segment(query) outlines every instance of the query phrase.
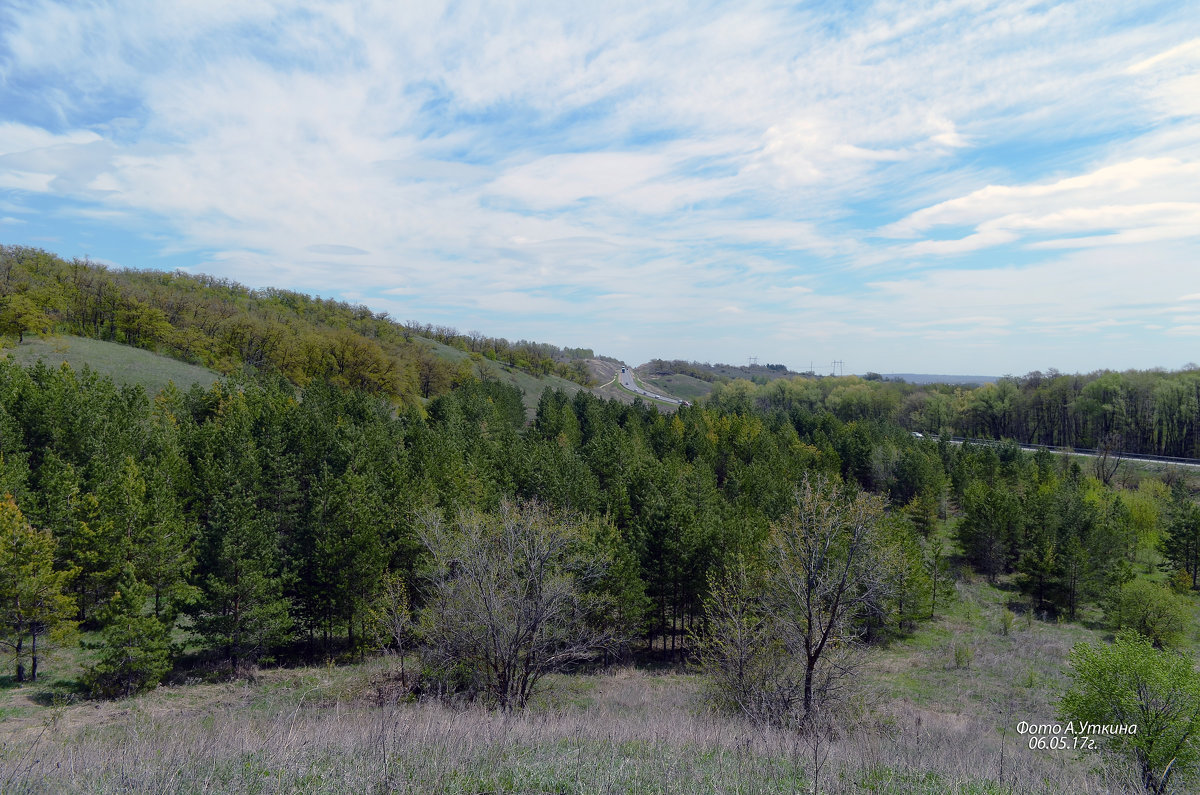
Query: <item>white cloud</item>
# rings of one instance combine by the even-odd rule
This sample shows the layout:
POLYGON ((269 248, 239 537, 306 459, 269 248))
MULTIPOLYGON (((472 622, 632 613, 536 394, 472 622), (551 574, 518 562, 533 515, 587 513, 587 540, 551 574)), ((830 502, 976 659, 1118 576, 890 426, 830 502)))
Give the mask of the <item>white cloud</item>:
POLYGON ((939 227, 970 227, 975 232, 954 240, 929 239, 899 247, 897 251, 904 256, 961 254, 1024 240, 1031 249, 1061 249, 1140 244, 1173 239, 1200 239, 1200 160, 1187 162, 1174 158, 1140 158, 1104 166, 1083 174, 1049 182, 1020 185, 991 185, 918 211, 880 230, 883 236, 914 237, 939 227))
POLYGON ((1132 74, 1141 73, 1173 60, 1186 60, 1191 61, 1200 60, 1200 38, 1195 38, 1139 62, 1129 67, 1127 71, 1132 74))
POLYGON ((73 131, 65 134, 55 134, 40 128, 13 122, 0 122, 0 156, 24 153, 59 146, 86 144, 101 140, 100 136, 93 132, 84 130, 73 131))
MULTIPOLYGON (((1027 318, 1071 300, 1071 329, 1107 304, 1104 290, 1073 287, 1087 257, 1103 258, 1108 287, 1161 303, 1170 300, 1120 272, 1165 275, 1165 265, 1142 264, 1164 250, 1176 268, 1200 231, 1200 131, 1184 116, 1196 112, 1195 44, 1171 18, 1130 26, 1117 10, 1081 3, 988 3, 954 0, 821 8, 752 2, 735 6, 617 3, 605 7, 466 4, 324 3, 305 7, 266 1, 150 6, 140 3, 29 3, 0 26, 0 77, 42 83, 47 115, 0 124, 0 187, 88 205, 87 213, 167 238, 162 249, 218 251, 200 267, 247 281, 350 295, 386 295, 397 313, 462 312, 458 325, 537 324, 536 312, 594 324, 595 348, 624 335, 643 340, 648 354, 716 314, 749 338, 818 339, 858 346, 859 358, 935 327, 964 341, 998 327, 979 318, 1027 318), (1044 259, 1029 269, 999 268, 984 256, 1019 247, 1044 259), (967 325, 915 326, 949 306, 967 325), (1025 146, 1008 160, 995 152, 1025 146)), ((697 346, 726 345, 696 330, 697 346)))
POLYGON ((8 170, 0 173, 0 187, 37 193, 49 192, 51 183, 54 178, 54 174, 36 173, 13 170, 8 170))

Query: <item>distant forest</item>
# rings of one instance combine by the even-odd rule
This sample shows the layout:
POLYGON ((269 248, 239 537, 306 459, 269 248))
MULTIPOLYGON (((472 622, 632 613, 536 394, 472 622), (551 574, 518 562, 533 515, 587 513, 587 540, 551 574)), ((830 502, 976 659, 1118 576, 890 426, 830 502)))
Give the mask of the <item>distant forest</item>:
POLYGON ((417 322, 400 323, 362 306, 276 289, 252 290, 225 279, 174 272, 111 269, 86 260, 65 260, 36 248, 0 246, 0 332, 22 339, 25 334, 57 331, 145 348, 229 374, 246 367, 279 373, 299 387, 320 380, 409 403, 442 394, 474 374, 470 363, 455 364, 413 338, 420 336, 538 375, 554 374, 586 385, 590 378, 584 361, 592 351, 521 341, 516 342, 417 322))
POLYGON ((749 408, 750 393, 761 408, 782 402, 798 402, 813 410, 826 408, 842 420, 886 419, 914 432, 997 440, 1010 439, 1032 445, 1087 448, 1181 457, 1200 457, 1200 368, 1190 367, 1181 371, 1098 371, 1087 375, 1033 372, 1019 377, 1008 376, 978 387, 937 384, 918 385, 884 379, 872 373, 865 377, 796 377, 780 365, 750 368, 679 361, 653 360, 645 366, 650 372, 683 374, 718 385, 713 397, 749 408), (719 374, 722 369, 746 374, 741 380, 719 374))

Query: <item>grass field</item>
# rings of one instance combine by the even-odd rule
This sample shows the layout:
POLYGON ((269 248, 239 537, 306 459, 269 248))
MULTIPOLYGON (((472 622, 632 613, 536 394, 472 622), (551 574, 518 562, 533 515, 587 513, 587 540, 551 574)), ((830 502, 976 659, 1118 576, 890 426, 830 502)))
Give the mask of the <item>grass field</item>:
POLYGON ((167 687, 128 702, 47 706, 41 724, 7 737, 0 752, 0 790, 10 793, 73 792, 186 792, 685 793, 708 792, 737 793, 984 793, 1121 791, 1118 782, 1101 777, 1073 758, 1032 752, 985 720, 894 704, 835 735, 817 737, 759 727, 705 708, 700 676, 622 668, 606 673, 557 678, 553 697, 528 711, 509 714, 430 703, 398 703, 382 697, 386 659, 359 666, 266 671, 254 681, 167 687))
POLYGON ((603 672, 554 676, 529 710, 505 715, 473 706, 397 702, 393 696, 394 658, 375 658, 354 665, 262 670, 250 680, 166 686, 127 701, 90 702, 73 699, 66 681, 80 669, 72 656, 46 666, 46 681, 18 686, 6 679, 0 698, 0 792, 223 792, 644 793, 1093 793, 1126 791, 1125 771, 1096 769, 1094 760, 1063 751, 1031 751, 1014 729, 1019 721, 1055 722, 1056 700, 1066 686, 1066 656, 1073 643, 1106 637, 1089 626, 1029 620, 1020 613, 1005 635, 1001 615, 1013 602, 1014 592, 978 580, 959 583, 956 602, 912 635, 873 652, 836 733, 817 736, 760 727, 707 707, 704 678, 692 668, 653 669, 622 667, 603 672), (969 663, 956 662, 955 646, 970 648, 969 663))
POLYGON ((65 362, 78 371, 86 365, 98 373, 109 376, 120 385, 142 385, 150 395, 157 394, 169 381, 185 391, 195 382, 207 389, 220 378, 219 374, 207 369, 126 345, 72 336, 37 337, 28 335, 24 342, 14 347, 0 350, 0 355, 9 356, 19 363, 28 366, 41 360, 51 367, 57 367, 65 362))
POLYGON ((708 395, 713 390, 713 384, 685 374, 674 373, 669 375, 650 375, 640 374, 640 377, 651 391, 657 391, 667 395, 694 402, 708 395))

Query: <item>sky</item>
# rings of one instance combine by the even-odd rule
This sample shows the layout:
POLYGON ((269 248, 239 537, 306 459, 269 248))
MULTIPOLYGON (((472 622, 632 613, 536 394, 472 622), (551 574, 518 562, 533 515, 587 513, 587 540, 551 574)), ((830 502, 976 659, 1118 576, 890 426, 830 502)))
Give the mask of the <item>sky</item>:
POLYGON ((393 317, 595 350, 635 364, 654 358, 785 364, 795 370, 905 372, 991 375, 1183 366, 1200 360, 1200 11, 1193 2, 755 2, 275 2, 260 0, 42 2, 9 0, 0 5, 0 241, 118 266, 213 274, 253 287, 287 288, 366 305, 393 317))

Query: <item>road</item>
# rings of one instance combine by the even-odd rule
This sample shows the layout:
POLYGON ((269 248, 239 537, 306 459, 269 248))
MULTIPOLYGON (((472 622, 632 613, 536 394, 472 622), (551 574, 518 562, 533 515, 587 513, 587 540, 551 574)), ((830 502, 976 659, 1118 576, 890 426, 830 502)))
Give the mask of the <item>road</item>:
MULTIPOLYGON (((1107 454, 1114 460, 1127 461, 1138 461, 1195 468, 1200 466, 1200 460, 1196 459, 1161 456, 1115 451, 1111 451, 1107 454)), ((1055 447, 1017 443, 1017 446, 1026 451, 1036 451, 1044 447, 1053 453, 1064 453, 1077 456, 1095 458, 1101 455, 1100 451, 1088 448, 1077 448, 1055 447)), ((994 440, 970 439, 962 437, 951 437, 945 440, 951 444, 962 444, 968 442, 972 444, 985 446, 1002 444, 994 440)), ((937 442, 938 437, 931 435, 925 437, 937 442)))
POLYGON ((686 401, 679 399, 647 391, 638 386, 634 380, 632 369, 623 364, 620 372, 618 378, 620 385, 627 390, 640 395, 656 400, 677 405, 686 405, 686 401))

